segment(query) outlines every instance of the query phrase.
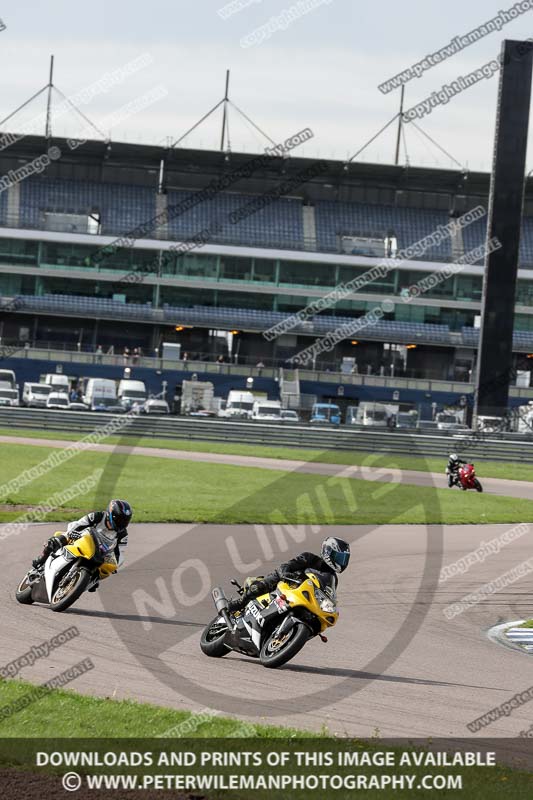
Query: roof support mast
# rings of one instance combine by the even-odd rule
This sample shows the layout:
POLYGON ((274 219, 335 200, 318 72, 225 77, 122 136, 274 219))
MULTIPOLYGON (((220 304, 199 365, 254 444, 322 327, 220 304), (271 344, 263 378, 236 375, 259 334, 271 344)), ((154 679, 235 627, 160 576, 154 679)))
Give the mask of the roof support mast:
POLYGON ((52 98, 53 80, 54 58, 53 53, 50 58, 50 67, 48 87, 46 118, 45 136, 48 141, 52 135, 52 123, 51 116, 52 98))
POLYGON ((405 92, 405 84, 402 84, 401 91, 400 106, 400 110, 398 116, 398 127, 396 144, 395 159, 394 164, 398 165, 399 163, 400 145, 403 121, 404 96, 405 92))
POLYGON ((221 143, 220 147, 221 151, 224 151, 226 129, 227 125, 227 107, 229 99, 228 95, 229 89, 230 70, 226 69, 226 74, 225 93, 223 103, 223 117, 222 122, 221 143))

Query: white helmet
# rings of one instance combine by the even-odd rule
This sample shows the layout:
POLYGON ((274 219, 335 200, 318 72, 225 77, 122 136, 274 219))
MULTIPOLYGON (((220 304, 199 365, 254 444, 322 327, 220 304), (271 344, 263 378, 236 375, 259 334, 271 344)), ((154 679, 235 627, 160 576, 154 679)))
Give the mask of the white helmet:
POLYGON ((348 543, 341 539, 334 537, 328 537, 323 541, 321 549, 321 557, 331 569, 338 573, 343 572, 348 565, 350 558, 350 547, 348 543))

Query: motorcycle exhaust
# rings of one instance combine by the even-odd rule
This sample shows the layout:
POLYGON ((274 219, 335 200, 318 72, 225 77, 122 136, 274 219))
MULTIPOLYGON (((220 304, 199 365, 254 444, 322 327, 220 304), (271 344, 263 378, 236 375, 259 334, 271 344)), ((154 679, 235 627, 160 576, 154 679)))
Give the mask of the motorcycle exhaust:
POLYGON ((234 625, 228 613, 228 601, 224 593, 223 589, 219 587, 215 587, 212 591, 212 595, 217 611, 223 618, 227 625, 229 630, 234 630, 234 625))

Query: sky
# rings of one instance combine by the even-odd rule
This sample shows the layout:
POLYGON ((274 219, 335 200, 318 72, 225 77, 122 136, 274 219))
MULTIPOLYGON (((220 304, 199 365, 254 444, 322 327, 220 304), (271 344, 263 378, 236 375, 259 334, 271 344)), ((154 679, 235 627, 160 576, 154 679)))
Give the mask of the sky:
MULTIPOLYGON (((228 16, 227 0, 153 0, 141 3, 136 0, 93 0, 86 4, 52 0, 44 2, 5 0, 1 7, 0 60, 4 80, 0 104, 0 121, 47 83, 50 54, 55 56, 54 84, 69 97, 145 54, 147 64, 79 106, 85 115, 113 140, 162 145, 177 140, 223 97, 226 68, 231 70, 229 99, 277 143, 305 128, 311 128, 314 137, 293 152, 303 156, 348 160, 399 111, 400 89, 383 94, 378 85, 513 5, 515 0, 449 0, 445 3, 429 0, 362 2, 346 0, 233 0, 243 5, 228 16), (261 42, 258 30, 270 22, 270 32, 261 42), (117 113, 134 100, 138 110, 117 113), (293 17, 283 30, 281 26, 292 7, 293 17)), ((454 158, 454 162, 434 146, 412 125, 405 124, 400 164, 451 167, 489 171, 491 166, 498 81, 498 72, 437 107, 416 123, 454 158)), ((503 38, 525 39, 533 35, 533 1, 531 10, 409 81, 405 90, 405 108, 410 108, 459 76, 476 70, 499 55, 503 38)), ((230 105, 228 113, 231 150, 258 153, 269 143, 230 105)), ((220 148, 221 107, 181 143, 183 147, 220 148)), ((356 159, 365 162, 394 163, 396 128, 394 123, 356 159)), ((79 136, 84 130, 83 121, 73 112, 53 115, 52 131, 59 136, 79 136)), ((44 94, 0 128, 17 131, 45 110, 44 94)), ((533 168, 533 148, 529 146, 528 169, 533 168)), ((57 111, 61 98, 52 99, 57 111)))

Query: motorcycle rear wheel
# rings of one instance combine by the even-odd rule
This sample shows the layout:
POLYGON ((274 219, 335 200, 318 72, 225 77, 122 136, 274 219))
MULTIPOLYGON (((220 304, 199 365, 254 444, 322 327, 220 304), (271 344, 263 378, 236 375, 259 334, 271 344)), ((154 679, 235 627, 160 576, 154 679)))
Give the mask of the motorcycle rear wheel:
POLYGON ((32 585, 28 583, 28 575, 25 575, 17 588, 15 596, 17 601, 22 604, 33 604, 32 593, 32 585))
POLYGON ((228 630, 226 625, 219 617, 215 617, 204 629, 201 636, 200 647, 203 653, 210 657, 221 657, 230 651, 223 642, 224 637, 228 630))
POLYGON ((84 567, 79 567, 76 574, 71 580, 71 584, 67 589, 65 594, 59 586, 55 591, 50 603, 51 610, 58 612, 62 612, 71 606, 81 595, 85 590, 90 582, 92 576, 90 571, 84 567), (58 595, 58 593, 60 598, 56 599, 58 595))
POLYGON ((260 653, 260 661, 263 666, 267 668, 276 668, 286 663, 294 657, 304 646, 310 637, 310 632, 306 625, 302 622, 298 622, 280 640, 276 641, 278 635, 278 631, 282 623, 276 627, 263 643, 260 653))

